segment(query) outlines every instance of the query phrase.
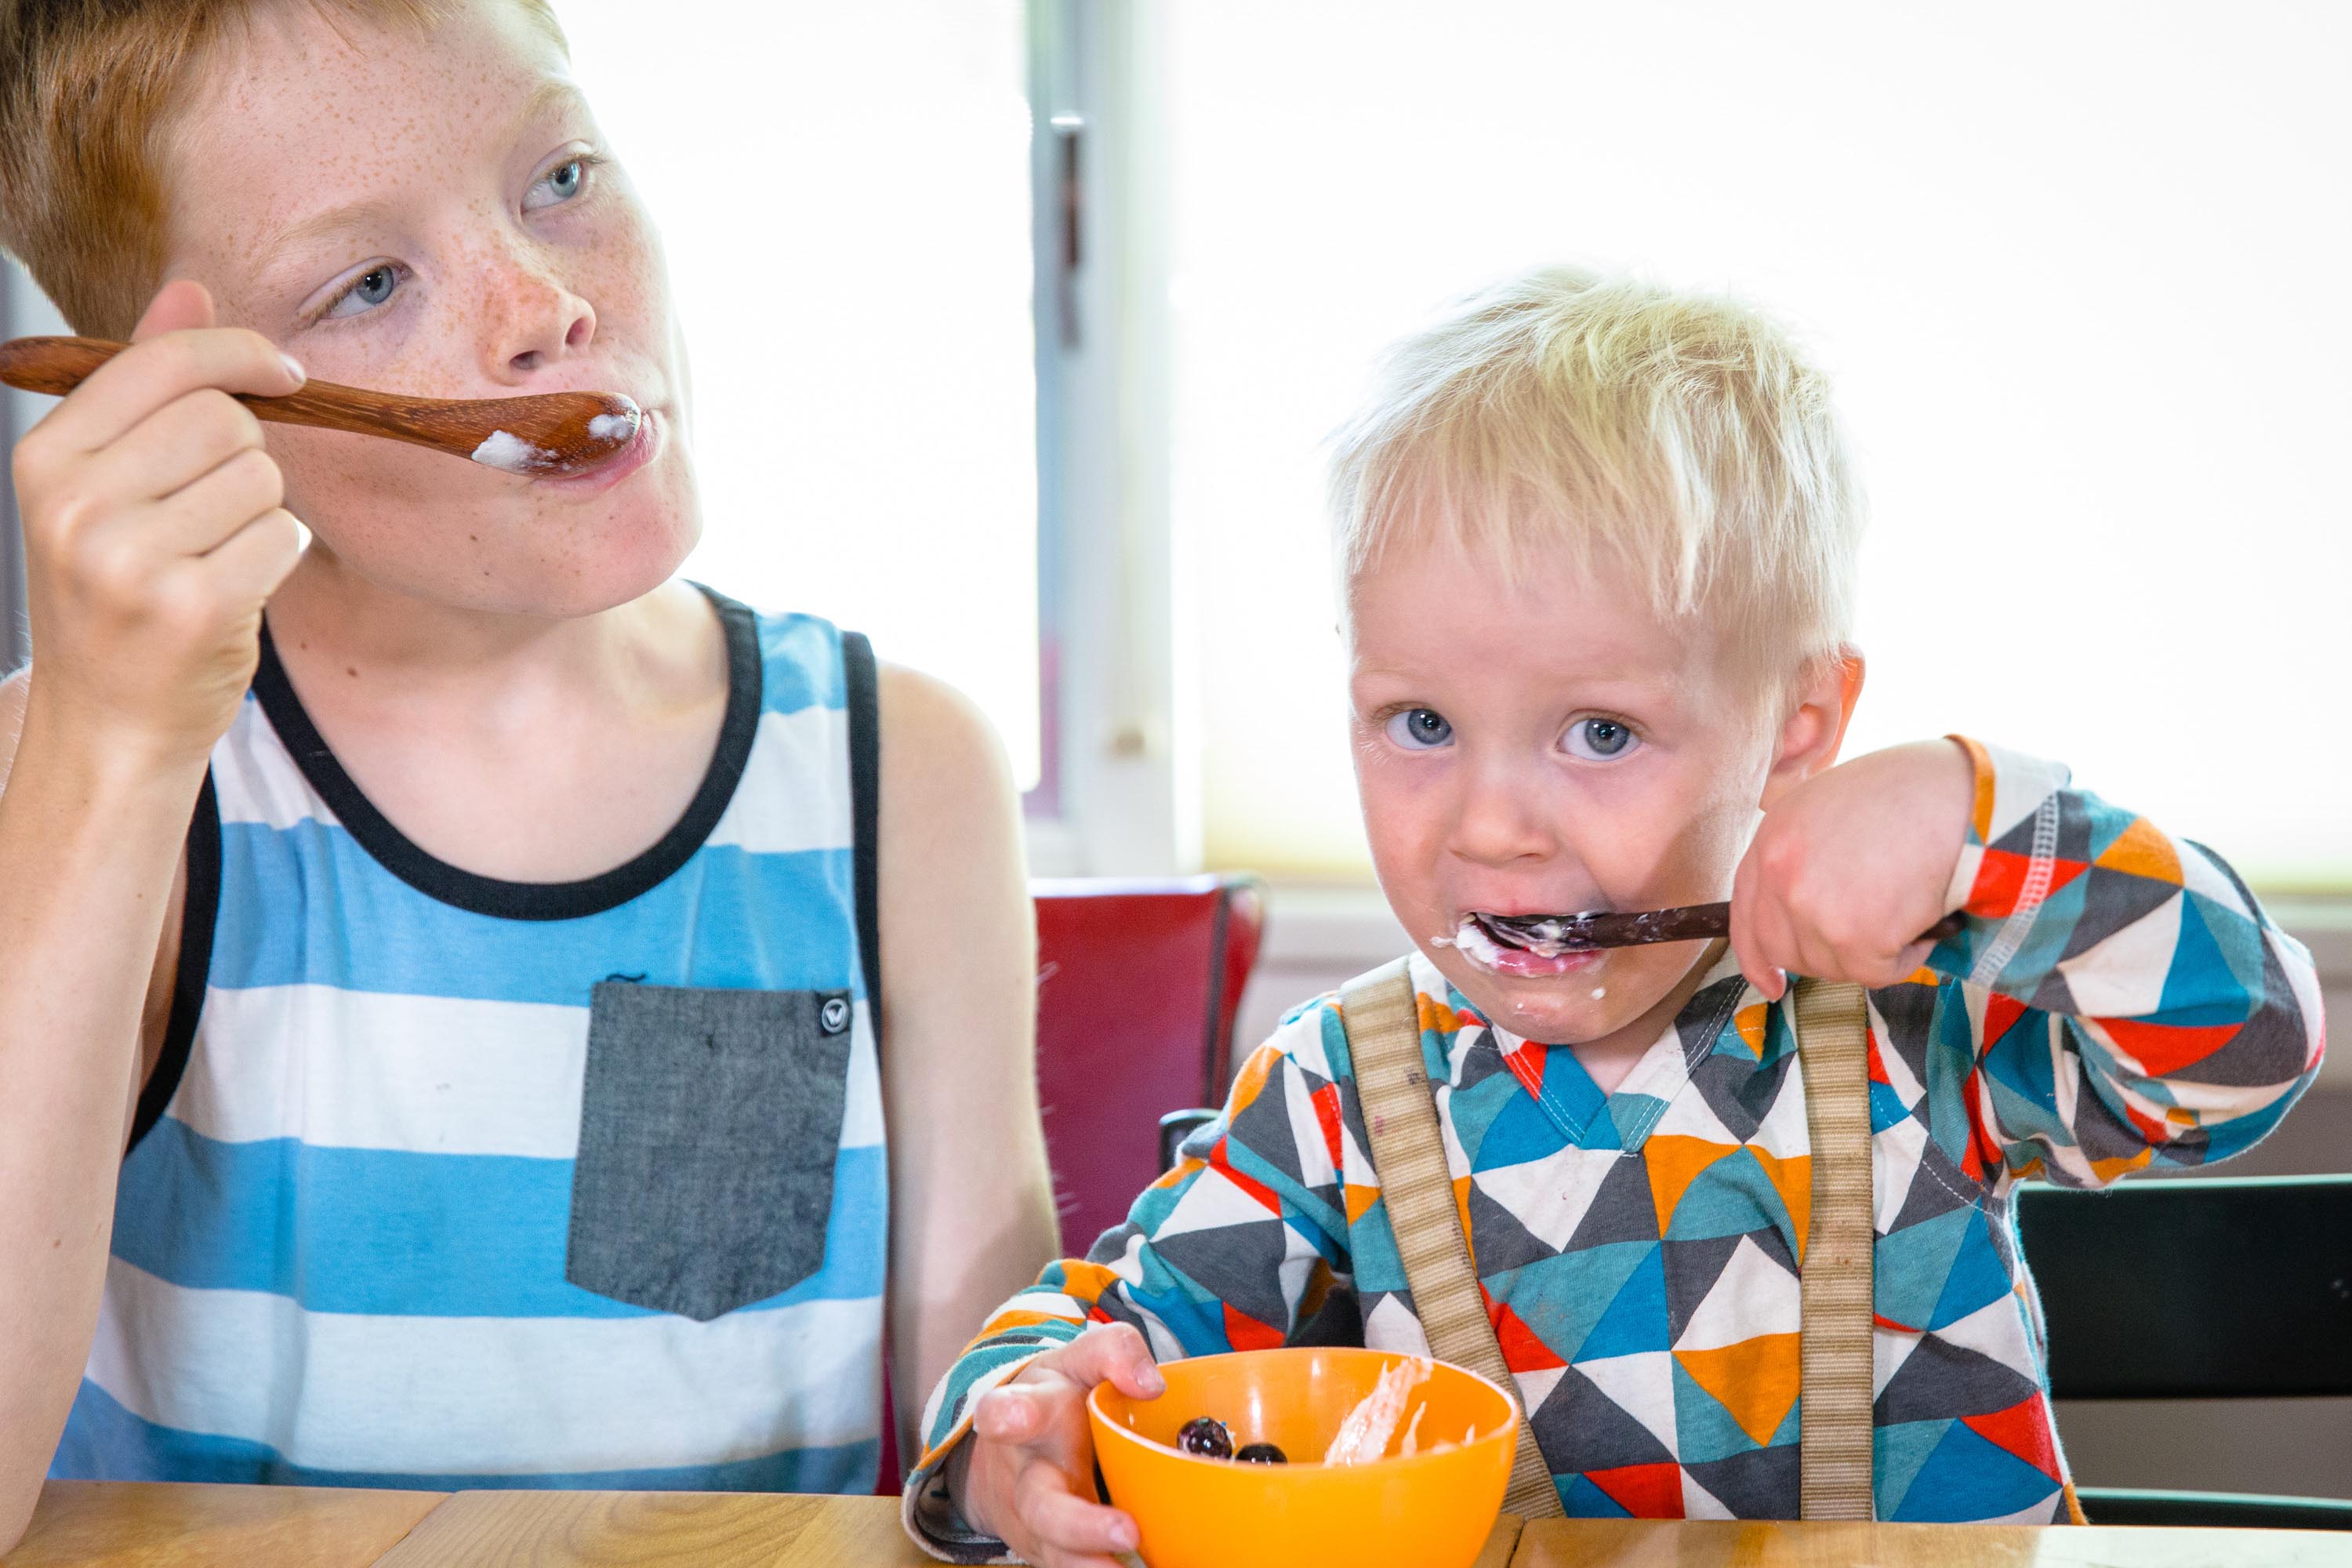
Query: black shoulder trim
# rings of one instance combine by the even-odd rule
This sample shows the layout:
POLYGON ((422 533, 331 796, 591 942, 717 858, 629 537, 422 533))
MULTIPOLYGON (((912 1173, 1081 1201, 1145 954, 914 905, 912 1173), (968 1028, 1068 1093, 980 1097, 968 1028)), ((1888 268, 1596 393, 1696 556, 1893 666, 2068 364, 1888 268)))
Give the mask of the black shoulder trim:
POLYGON ((265 621, 254 688, 266 714, 300 771, 357 843, 393 875, 429 897, 469 912, 518 921, 556 921, 588 917, 627 902, 658 885, 683 867, 709 837, 731 801, 756 740, 762 699, 762 666, 754 616, 748 607, 704 587, 721 619, 727 651, 730 690, 719 741, 702 783, 682 816, 659 841, 630 861, 592 878, 562 883, 517 882, 480 876, 438 859, 408 839, 364 795, 327 746, 294 692, 265 621))
POLYGON ((156 1124, 173 1097, 186 1068, 206 991, 219 904, 222 850, 222 835, 215 781, 208 766, 201 787, 185 842, 186 883, 171 1005, 160 1054, 137 1102, 125 1157, 156 1124))
POLYGON ((878 680, 875 656, 866 636, 845 631, 841 637, 844 662, 853 809, 856 931, 877 1052, 882 1039, 881 958, 878 922, 878 847, 879 743, 878 680))

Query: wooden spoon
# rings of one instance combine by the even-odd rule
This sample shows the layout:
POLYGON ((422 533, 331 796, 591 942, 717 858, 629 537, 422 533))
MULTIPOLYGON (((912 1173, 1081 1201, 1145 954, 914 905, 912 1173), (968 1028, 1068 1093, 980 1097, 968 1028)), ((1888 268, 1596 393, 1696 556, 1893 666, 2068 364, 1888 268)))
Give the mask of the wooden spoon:
MULTIPOLYGON (((554 477, 580 473, 611 458, 636 437, 644 416, 636 403, 623 395, 597 392, 567 392, 486 400, 449 400, 410 397, 311 381, 294 393, 281 396, 235 395, 261 420, 384 437, 433 448, 525 477, 554 477)), ((30 337, 0 343, 0 383, 35 393, 62 397, 127 345, 77 337, 30 337)))
MULTIPOLYGON (((1565 952, 1718 938, 1728 934, 1729 904, 1719 903, 1635 912, 1594 912, 1566 916, 1480 917, 1479 923, 1498 931, 1526 947, 1544 946, 1565 952)), ((1955 912, 1937 923, 1916 940, 1937 942, 1947 940, 1965 928, 1965 916, 1955 912)))

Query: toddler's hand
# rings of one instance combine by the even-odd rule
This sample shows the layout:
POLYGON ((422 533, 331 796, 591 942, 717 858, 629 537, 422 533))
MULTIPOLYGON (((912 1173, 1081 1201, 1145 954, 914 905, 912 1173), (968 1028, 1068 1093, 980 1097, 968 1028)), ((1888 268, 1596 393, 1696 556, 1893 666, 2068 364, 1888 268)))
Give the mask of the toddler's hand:
POLYGON ((1966 751, 1955 742, 1939 740, 1891 748, 1832 768, 1794 788, 1769 809, 1736 875, 1729 937, 1744 973, 1771 999, 1785 994, 1788 972, 1875 987, 1898 984, 1923 963, 1930 946, 1916 940, 1950 911, 1946 900, 1974 802, 1974 773, 1966 751))
POLYGON ((36 710, 61 716, 60 731, 138 766, 199 761, 231 721, 255 668, 262 605, 296 563, 299 525, 280 506, 283 484, 254 416, 229 394, 286 395, 302 384, 299 370, 257 332, 214 328, 212 302, 200 285, 178 281, 161 290, 134 333, 134 344, 98 370, 19 442, 13 461, 26 546, 36 673, 30 700, 36 710))
POLYGON ((973 1413, 973 1434, 955 1458, 951 1487, 965 1521, 999 1539, 1036 1568, 1116 1568, 1112 1554, 1136 1550, 1137 1528, 1127 1514, 1096 1502, 1092 1443, 1085 1398, 1097 1384, 1108 1381, 1133 1399, 1157 1398, 1165 1387, 1142 1335, 1124 1324, 1095 1327, 1067 1345, 1041 1355, 1014 1379, 984 1395, 973 1413))

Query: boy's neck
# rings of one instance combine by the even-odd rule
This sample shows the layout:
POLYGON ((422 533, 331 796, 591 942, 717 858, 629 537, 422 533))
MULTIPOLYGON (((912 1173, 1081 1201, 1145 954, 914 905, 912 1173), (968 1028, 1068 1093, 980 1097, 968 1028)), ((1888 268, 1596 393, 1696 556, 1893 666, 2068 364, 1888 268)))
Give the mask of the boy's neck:
POLYGON ((1569 1047, 1602 1094, 1613 1094, 1635 1067, 1675 1021, 1720 960, 1728 944, 1719 939, 1709 943, 1677 984, 1650 1010, 1608 1036, 1569 1047))
POLYGON ((310 657, 294 662, 335 662, 392 675, 415 688, 507 687, 514 682, 598 685, 633 661, 629 655, 675 619, 678 600, 699 597, 679 584, 587 616, 565 617, 508 613, 453 605, 381 586, 351 570, 327 547, 315 540, 268 605, 270 628, 282 651, 294 648, 310 657))

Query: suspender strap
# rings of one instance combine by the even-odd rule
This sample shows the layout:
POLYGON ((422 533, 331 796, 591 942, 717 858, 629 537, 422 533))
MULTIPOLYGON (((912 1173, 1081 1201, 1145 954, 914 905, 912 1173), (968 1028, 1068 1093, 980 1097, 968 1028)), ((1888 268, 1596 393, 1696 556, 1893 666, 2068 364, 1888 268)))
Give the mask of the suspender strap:
POLYGON ((1873 1514, 1873 1201, 1866 1000, 1860 985, 1801 980, 1795 984, 1794 1013, 1810 1128, 1811 1213, 1801 1246, 1801 1518, 1811 1521, 1871 1521, 1873 1514))
POLYGON ((1488 1315, 1469 1254, 1444 1150, 1433 1092, 1425 1074, 1417 999, 1404 960, 1359 976, 1342 990, 1342 1016, 1372 1158, 1414 1305, 1434 1357, 1475 1372, 1506 1391, 1518 1413, 1518 1440, 1504 1508, 1523 1517, 1558 1517, 1563 1512, 1556 1488, 1535 1440, 1488 1315))

